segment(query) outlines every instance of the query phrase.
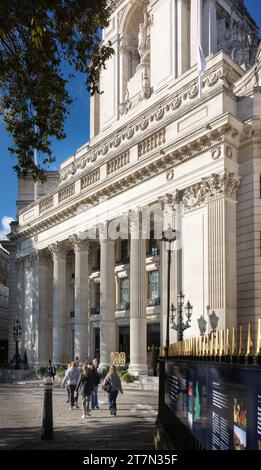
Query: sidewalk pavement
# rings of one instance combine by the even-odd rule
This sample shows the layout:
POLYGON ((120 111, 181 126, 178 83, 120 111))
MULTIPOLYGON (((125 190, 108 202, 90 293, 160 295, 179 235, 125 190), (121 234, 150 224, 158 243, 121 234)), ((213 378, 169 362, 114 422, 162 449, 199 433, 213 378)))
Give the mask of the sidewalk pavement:
POLYGON ((123 385, 124 394, 118 396, 118 412, 116 417, 110 415, 107 402, 107 394, 99 389, 99 401, 100 409, 92 411, 91 416, 85 419, 81 418, 82 414, 81 408, 70 410, 66 401, 67 397, 65 389, 61 389, 60 383, 55 383, 53 391, 53 406, 54 440, 41 440, 41 433, 43 410, 43 400, 44 396, 43 381, 34 381, 17 384, 0 384, 0 403, 1 417, 0 440, 0 450, 8 449, 27 450, 53 449, 82 450, 133 450, 138 449, 153 450, 153 439, 154 427, 157 414, 158 402, 157 392, 140 390, 132 385, 123 385))

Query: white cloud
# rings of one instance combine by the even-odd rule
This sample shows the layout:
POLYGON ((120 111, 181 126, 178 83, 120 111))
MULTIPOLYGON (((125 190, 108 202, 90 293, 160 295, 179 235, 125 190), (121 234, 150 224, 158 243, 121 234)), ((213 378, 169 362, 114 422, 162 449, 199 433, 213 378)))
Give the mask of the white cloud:
POLYGON ((7 216, 3 216, 1 221, 0 234, 0 240, 6 238, 6 234, 10 233, 10 228, 9 224, 14 220, 12 217, 7 216))

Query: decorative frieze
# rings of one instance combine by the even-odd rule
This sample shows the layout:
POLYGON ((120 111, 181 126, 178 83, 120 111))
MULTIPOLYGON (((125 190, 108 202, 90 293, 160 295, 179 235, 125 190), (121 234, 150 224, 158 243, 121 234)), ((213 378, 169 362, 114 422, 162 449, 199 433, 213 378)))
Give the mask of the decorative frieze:
POLYGON ((45 199, 39 203, 39 212, 42 213, 49 209, 49 208, 53 207, 54 202, 53 199, 53 195, 45 199))
POLYGON ((126 151, 120 155, 115 157, 107 162, 107 175, 109 175, 116 172, 129 163, 129 151, 126 151))
POLYGON ((100 180, 100 168, 97 169, 89 173, 88 174, 81 178, 81 190, 82 190, 93 185, 94 184, 98 181, 100 180))
POLYGON ((185 189, 183 193, 182 200, 185 210, 190 210, 207 203, 211 200, 225 195, 235 199, 240 182, 239 179, 234 176, 234 173, 222 174, 211 174, 209 178, 203 178, 200 182, 193 185, 185 189))
POLYGON ((148 153, 156 149, 162 145, 166 142, 166 138, 165 137, 166 133, 165 129, 161 129, 160 131, 156 132, 138 144, 138 156, 139 158, 148 153))
POLYGON ((75 190, 75 186, 74 183, 70 185, 59 191, 58 195, 59 201, 59 203, 65 200, 70 198, 73 194, 74 195, 75 190))

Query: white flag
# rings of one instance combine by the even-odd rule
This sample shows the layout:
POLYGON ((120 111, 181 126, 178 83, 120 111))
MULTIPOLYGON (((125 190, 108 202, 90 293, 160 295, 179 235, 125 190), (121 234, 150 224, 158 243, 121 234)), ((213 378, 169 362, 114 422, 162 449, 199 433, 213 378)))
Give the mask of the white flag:
POLYGON ((203 50, 201 45, 200 42, 198 42, 197 55, 198 69, 199 75, 203 75, 206 69, 206 58, 205 58, 203 50))

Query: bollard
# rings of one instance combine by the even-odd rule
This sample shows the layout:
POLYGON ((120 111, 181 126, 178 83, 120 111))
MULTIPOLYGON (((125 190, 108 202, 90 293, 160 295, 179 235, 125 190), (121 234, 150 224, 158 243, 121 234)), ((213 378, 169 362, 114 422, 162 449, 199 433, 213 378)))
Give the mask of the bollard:
POLYGON ((52 399, 52 393, 53 381, 51 377, 47 377, 44 386, 44 400, 43 415, 42 428, 41 439, 53 439, 53 420, 52 399))

